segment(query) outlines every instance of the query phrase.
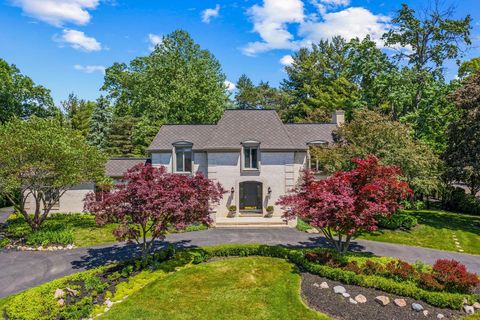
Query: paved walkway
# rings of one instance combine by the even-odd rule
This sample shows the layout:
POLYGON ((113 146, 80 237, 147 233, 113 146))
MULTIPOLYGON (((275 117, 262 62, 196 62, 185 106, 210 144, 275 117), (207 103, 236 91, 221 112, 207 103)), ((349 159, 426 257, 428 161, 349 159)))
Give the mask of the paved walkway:
MULTIPOLYGON (((66 275, 130 257, 139 253, 136 246, 121 244, 107 245, 58 252, 32 252, 0 251, 0 298, 66 275)), ((272 228, 264 228, 260 229, 213 229, 195 232, 168 235, 166 241, 180 247, 201 246, 223 244, 259 243, 274 245, 278 244, 289 246, 326 246, 325 238, 319 236, 300 232, 294 229, 272 228)), ((480 256, 398 245, 362 240, 352 242, 351 250, 355 251, 372 253, 376 255, 397 257, 412 262, 421 260, 427 263, 432 263, 437 259, 442 258, 459 260, 467 266, 469 270, 480 273, 480 256)))

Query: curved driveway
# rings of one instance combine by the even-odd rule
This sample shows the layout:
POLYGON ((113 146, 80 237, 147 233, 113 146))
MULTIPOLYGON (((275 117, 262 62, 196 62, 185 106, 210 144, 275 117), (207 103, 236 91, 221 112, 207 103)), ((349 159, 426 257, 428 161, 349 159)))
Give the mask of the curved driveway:
MULTIPOLYGON (((66 275, 130 257, 138 253, 137 246, 123 244, 105 245, 88 248, 81 248, 68 251, 44 252, 45 251, 36 252, 0 251, 0 298, 66 275)), ((288 228, 261 228, 257 229, 213 229, 195 232, 174 234, 168 236, 166 242, 171 243, 178 247, 206 246, 208 245, 254 243, 302 247, 309 246, 326 246, 325 239, 317 235, 309 234, 288 228)), ((438 258, 456 259, 465 264, 469 270, 480 273, 480 256, 392 244, 361 240, 352 242, 351 251, 368 252, 376 255, 396 257, 411 262, 419 260, 432 264, 438 258)))

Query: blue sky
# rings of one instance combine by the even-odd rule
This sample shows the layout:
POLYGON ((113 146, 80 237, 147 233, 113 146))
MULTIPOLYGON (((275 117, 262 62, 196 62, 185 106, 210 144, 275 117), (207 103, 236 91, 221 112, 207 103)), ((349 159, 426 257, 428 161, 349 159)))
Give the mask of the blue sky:
MULTIPOLYGON (((149 54, 151 46, 162 36, 179 28, 187 30, 202 47, 209 50, 218 58, 229 81, 235 82, 243 72, 256 81, 265 80, 276 86, 284 77, 283 65, 289 63, 289 55, 301 46, 339 34, 347 38, 371 33, 381 47, 380 35, 389 28, 390 19, 403 1, 416 9, 424 7, 430 0, 389 1, 385 0, 240 0, 236 1, 202 0, 0 0, 0 57, 16 65, 36 82, 50 89, 56 102, 64 99, 72 92, 85 99, 94 99, 101 94, 99 90, 103 82, 103 69, 115 62, 127 62, 136 56, 149 54)), ((480 56, 478 46, 479 34, 480 8, 477 0, 443 0, 447 4, 456 6, 456 17, 462 17, 469 13, 473 19, 472 39, 475 47, 468 52, 467 57, 480 56)), ((453 78, 457 72, 454 63, 447 63, 447 77, 453 78)))

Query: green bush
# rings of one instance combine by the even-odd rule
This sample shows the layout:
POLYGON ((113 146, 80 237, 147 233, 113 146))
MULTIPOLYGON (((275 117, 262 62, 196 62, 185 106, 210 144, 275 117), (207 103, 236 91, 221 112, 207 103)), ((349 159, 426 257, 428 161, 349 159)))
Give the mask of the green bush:
POLYGON ((68 229, 50 230, 40 229, 39 231, 33 232, 27 235, 26 240, 26 244, 36 246, 43 245, 41 246, 56 245, 65 245, 72 244, 74 240, 74 235, 72 229, 68 229))
POLYGON ((466 194, 465 190, 461 188, 457 187, 458 188, 452 188, 448 189, 446 193, 447 195, 445 200, 445 205, 446 209, 457 212, 474 215, 480 215, 480 201, 474 196, 470 194, 466 194))
POLYGON ((297 218, 297 222, 296 229, 300 231, 304 232, 310 229, 312 229, 312 227, 307 223, 303 220, 299 218, 297 218))
POLYGON ((385 229, 397 230, 398 229, 410 230, 418 224, 418 220, 414 216, 404 213, 394 213, 391 217, 387 217, 377 216, 378 227, 385 229))

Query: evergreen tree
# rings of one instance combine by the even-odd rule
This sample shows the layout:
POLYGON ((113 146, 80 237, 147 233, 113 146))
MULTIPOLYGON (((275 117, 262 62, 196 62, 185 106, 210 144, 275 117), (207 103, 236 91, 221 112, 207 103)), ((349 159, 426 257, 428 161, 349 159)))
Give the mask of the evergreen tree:
POLYGON ((243 73, 237 82, 236 85, 237 92, 235 96, 235 104, 238 109, 256 109, 258 104, 258 97, 256 87, 248 76, 243 73))
POLYGON ((108 138, 111 124, 112 120, 112 112, 109 100, 102 96, 96 100, 96 104, 91 117, 90 126, 87 138, 88 143, 93 146, 95 146, 99 149, 103 151, 107 149, 108 143, 108 138))
POLYGON ((108 133, 107 146, 106 151, 110 156, 119 157, 125 157, 136 156, 141 155, 135 152, 135 147, 132 142, 132 132, 135 125, 139 120, 129 115, 123 116, 117 116, 115 115, 112 120, 108 133))
POLYGON ((95 107, 95 102, 87 101, 83 99, 79 99, 75 94, 71 93, 67 100, 61 102, 63 108, 66 114, 66 118, 68 126, 73 129, 79 131, 85 138, 88 134, 90 129, 90 122, 93 111, 95 107))

